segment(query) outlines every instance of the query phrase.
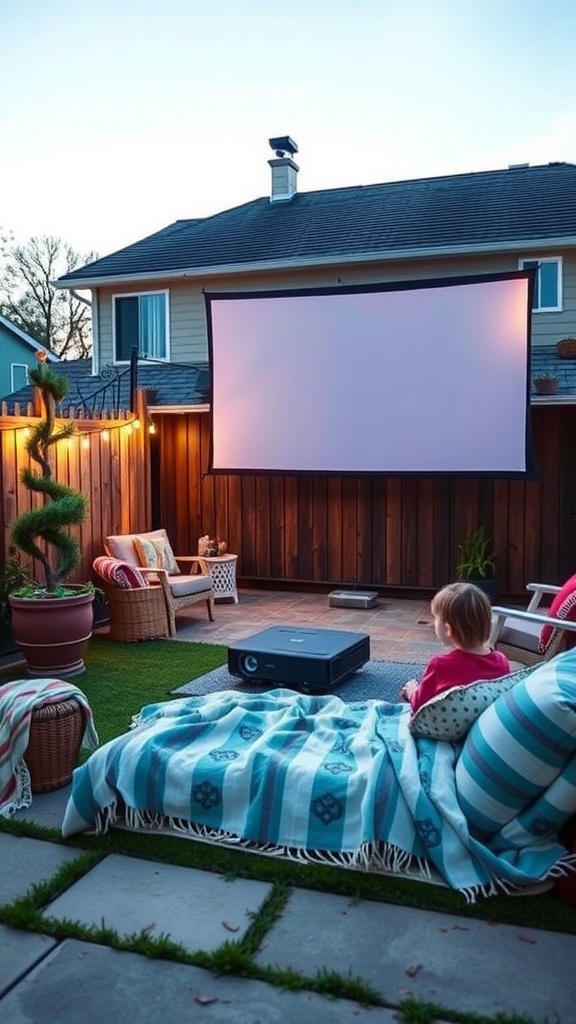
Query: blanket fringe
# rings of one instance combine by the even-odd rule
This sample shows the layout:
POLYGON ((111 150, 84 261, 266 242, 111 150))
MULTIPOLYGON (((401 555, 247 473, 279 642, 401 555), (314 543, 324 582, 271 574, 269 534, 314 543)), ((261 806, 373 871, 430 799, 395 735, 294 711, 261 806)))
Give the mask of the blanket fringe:
MULTIPOLYGON (((359 849, 349 852, 310 850, 248 840, 229 832, 194 823, 184 819, 167 817, 159 813, 138 810, 119 801, 115 801, 98 812, 94 828, 96 834, 105 833, 113 826, 131 831, 158 832, 168 835, 180 834, 190 839, 265 856, 280 858, 304 865, 319 865, 408 877, 414 880, 430 881, 442 886, 447 884, 433 870, 429 862, 390 843, 365 843, 359 849)), ((502 878, 493 878, 485 883, 470 887, 457 889, 468 905, 474 905, 479 897, 488 898, 501 895, 514 896, 530 890, 530 886, 519 885, 502 878)), ((576 854, 567 854, 538 881, 558 879, 576 871, 576 854)))
POLYGON ((23 757, 16 764, 13 769, 13 773, 16 784, 13 798, 8 802, 2 805, 0 809, 0 817, 11 818, 17 811, 29 808, 32 803, 32 794, 30 772, 23 757))
POLYGON ((111 826, 124 827, 131 831, 157 831, 166 834, 180 833, 191 839, 266 856, 281 858, 305 865, 323 865, 349 869, 397 874, 430 880, 434 877, 428 862, 390 843, 365 843, 359 849, 348 852, 304 849, 244 839, 235 834, 194 823, 184 819, 167 817, 157 813, 122 805, 122 813, 118 815, 118 805, 114 802, 99 812, 95 827, 96 834, 106 832, 111 826))

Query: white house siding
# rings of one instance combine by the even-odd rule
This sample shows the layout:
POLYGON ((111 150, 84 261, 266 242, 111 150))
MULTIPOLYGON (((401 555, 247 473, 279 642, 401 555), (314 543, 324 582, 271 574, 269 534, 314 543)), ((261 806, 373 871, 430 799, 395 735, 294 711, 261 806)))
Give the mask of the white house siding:
MULTIPOLYGON (((165 282, 139 287, 133 283, 127 286, 106 287, 98 289, 100 348, 100 366, 113 361, 112 312, 112 295, 167 289, 170 294, 170 359, 177 362, 199 362, 208 358, 204 291, 247 291, 388 282, 511 271, 518 269, 518 260, 532 254, 514 252, 507 254, 439 258, 433 261, 413 260, 391 263, 354 264, 307 270, 303 269, 268 273, 228 275, 224 277, 204 277, 185 281, 165 282)), ((532 327, 533 345, 550 345, 566 334, 576 334, 576 254, 558 253, 563 256, 563 289, 564 303, 562 312, 534 314, 532 327)), ((539 255, 557 255, 547 250, 539 255)))

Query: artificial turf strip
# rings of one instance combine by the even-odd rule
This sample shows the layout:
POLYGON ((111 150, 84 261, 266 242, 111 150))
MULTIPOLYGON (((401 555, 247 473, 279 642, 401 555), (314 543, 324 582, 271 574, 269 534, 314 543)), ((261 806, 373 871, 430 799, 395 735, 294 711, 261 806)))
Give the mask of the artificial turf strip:
MULTIPOLYGON (((115 852, 233 875, 293 885, 360 898, 387 902, 513 924, 576 934, 576 920, 571 907, 546 894, 535 897, 491 897, 468 908, 460 894, 451 890, 406 879, 279 860, 180 838, 128 832, 113 829, 103 836, 74 836, 67 844, 89 849, 99 848, 105 853, 115 852)), ((171 690, 225 663, 227 648, 220 646, 193 642, 160 640, 129 644, 112 641, 105 636, 95 635, 90 641, 85 659, 86 673, 72 680, 85 693, 92 709, 101 744, 127 731, 133 717, 144 705, 171 699, 171 690)), ((11 821, 5 823, 0 818, 0 828, 17 834, 38 835, 31 823, 11 821)), ((0 683, 21 677, 22 669, 0 674, 0 683)), ((55 833, 48 838, 60 839, 55 833)))
MULTIPOLYGON (((171 690, 226 663, 227 650, 224 646, 180 641, 154 640, 137 643, 124 643, 111 640, 107 636, 94 635, 90 640, 85 657, 86 673, 69 680, 85 693, 91 707, 100 743, 105 743, 128 730, 133 716, 145 705, 173 699, 171 690)), ((20 678, 23 672, 22 667, 0 674, 0 683, 20 678)))

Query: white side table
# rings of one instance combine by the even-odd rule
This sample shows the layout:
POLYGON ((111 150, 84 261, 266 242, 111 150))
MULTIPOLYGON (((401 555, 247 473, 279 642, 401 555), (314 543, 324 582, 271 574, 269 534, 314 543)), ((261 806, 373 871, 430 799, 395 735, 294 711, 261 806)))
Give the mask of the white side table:
POLYGON ((213 584, 214 596, 215 600, 227 598, 233 598, 234 603, 238 603, 238 595, 236 583, 236 569, 238 556, 235 554, 226 554, 219 556, 204 556, 213 584))

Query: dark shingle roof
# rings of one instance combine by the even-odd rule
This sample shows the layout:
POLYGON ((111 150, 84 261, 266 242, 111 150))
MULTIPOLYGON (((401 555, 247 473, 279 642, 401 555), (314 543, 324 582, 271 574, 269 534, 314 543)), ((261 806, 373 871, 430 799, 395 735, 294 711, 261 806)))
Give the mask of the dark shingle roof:
POLYGON ((576 238, 576 164, 559 162, 531 167, 524 165, 513 168, 295 194, 292 200, 272 203, 265 197, 201 220, 180 220, 138 242, 60 278, 58 284, 130 276, 178 273, 190 270, 256 265, 342 261, 438 249, 489 248, 517 242, 576 238))
MULTIPOLYGON (((186 364, 141 362, 138 366, 137 387, 151 390, 148 401, 149 407, 176 406, 192 406, 207 403, 209 399, 210 379, 208 363, 186 364)), ((69 393, 58 407, 60 411, 73 407, 79 416, 83 405, 89 410, 94 408, 92 396, 108 382, 113 382, 104 397, 95 399, 98 403, 103 402, 105 408, 111 411, 115 408, 128 411, 130 404, 130 372, 123 373, 118 379, 118 391, 114 387, 115 368, 105 367, 99 376, 92 376, 92 363, 90 359, 60 361, 56 371, 69 379, 69 393)), ((22 407, 33 399, 33 391, 30 385, 5 397, 8 411, 12 412, 17 402, 22 407)))

